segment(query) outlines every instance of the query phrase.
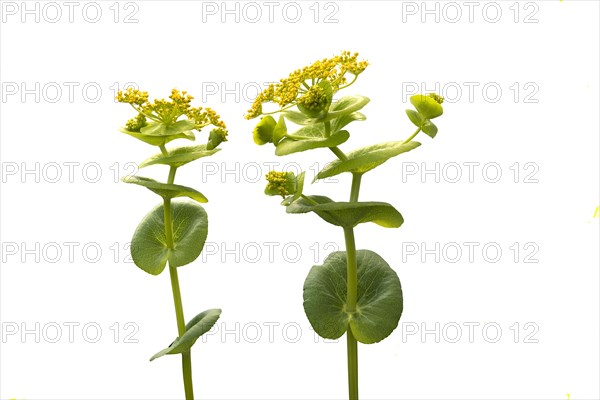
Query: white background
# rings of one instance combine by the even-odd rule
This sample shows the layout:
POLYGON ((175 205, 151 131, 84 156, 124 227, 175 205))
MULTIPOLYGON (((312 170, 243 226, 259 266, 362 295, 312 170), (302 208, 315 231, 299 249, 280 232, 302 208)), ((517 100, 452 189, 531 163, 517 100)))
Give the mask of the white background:
MULTIPOLYGON (((1 232, 2 236, 0 397, 25 399, 162 399, 183 397, 179 356, 168 356, 149 363, 148 358, 176 338, 176 327, 168 274, 149 276, 127 260, 126 246, 138 222, 160 200, 145 189, 116 182, 132 170, 126 167, 155 153, 153 148, 116 131, 133 113, 126 105, 114 103, 114 89, 132 81, 155 97, 167 97, 172 87, 186 90, 217 110, 229 126, 230 139, 215 156, 182 168, 176 182, 200 189, 208 198, 210 256, 179 269, 186 319, 207 308, 223 308, 219 329, 193 348, 193 376, 198 399, 343 399, 346 395, 345 341, 330 343, 316 340, 302 309, 302 285, 309 268, 343 243, 342 231, 311 215, 287 215, 277 199, 262 195, 268 162, 306 169, 310 181, 316 169, 335 157, 324 149, 277 158, 271 146, 255 147, 250 134, 256 121, 242 119, 258 86, 284 77, 293 70, 346 49, 358 52, 372 64, 346 94, 362 94, 372 99, 364 111, 369 120, 350 125, 352 138, 340 147, 345 151, 371 143, 404 139, 415 129, 403 113, 415 85, 425 92, 437 90, 447 97, 436 140, 419 134, 423 147, 390 161, 364 177, 360 199, 391 202, 406 218, 403 228, 387 230, 368 223, 357 228, 357 246, 379 252, 399 274, 406 301, 400 327, 383 343, 359 346, 360 390, 364 399, 599 399, 599 299, 598 218, 592 217, 598 204, 599 3, 594 1, 557 1, 448 3, 427 2, 428 15, 421 2, 357 1, 275 3, 271 22, 267 3, 228 3, 229 15, 221 3, 148 1, 76 3, 71 20, 65 3, 26 2, 34 14, 25 14, 21 2, 2 2, 1 51, 1 232), (478 242, 471 260, 465 242, 478 242), (94 24, 96 7, 103 11, 94 24), (457 246, 463 255, 454 262, 457 246)), ((350 177, 340 175, 338 183, 318 182, 304 192, 345 200, 349 193, 350 177)), ((140 174, 166 180, 166 169, 152 166, 140 174)))

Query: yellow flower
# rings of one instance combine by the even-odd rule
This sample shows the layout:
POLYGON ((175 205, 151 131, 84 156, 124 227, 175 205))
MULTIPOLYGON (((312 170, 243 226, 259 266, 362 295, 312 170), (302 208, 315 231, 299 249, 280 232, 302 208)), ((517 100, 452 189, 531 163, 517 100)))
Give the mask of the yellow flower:
POLYGON ((295 176, 293 172, 285 172, 271 171, 265 175, 268 182, 265 193, 272 196, 277 194, 283 197, 287 195, 294 194, 295 190, 295 176))
POLYGON ((214 110, 210 108, 192 107, 190 102, 195 98, 184 91, 180 91, 173 88, 168 100, 162 99, 156 99, 151 102, 149 101, 147 92, 142 92, 136 89, 129 88, 125 91, 119 91, 116 98, 119 102, 128 103, 138 112, 137 116, 126 123, 126 128, 130 131, 139 132, 144 127, 148 125, 148 119, 156 123, 161 123, 168 127, 186 118, 195 125, 192 129, 200 130, 208 125, 212 125, 215 127, 210 134, 208 146, 214 148, 227 139, 228 132, 225 124, 214 110))
POLYGON ((137 89, 133 89, 132 87, 128 87, 125 92, 119 91, 116 97, 117 101, 123 103, 127 103, 131 104, 142 105, 148 101, 148 92, 142 92, 137 89))
POLYGON ((368 65, 368 61, 357 61, 358 53, 352 53, 344 50, 340 55, 317 61, 311 65, 292 72, 287 78, 281 79, 279 83, 271 85, 257 96, 246 116, 247 119, 252 119, 262 114, 262 103, 271 102, 278 104, 281 108, 299 103, 310 105, 313 100, 321 101, 324 96, 319 96, 318 90, 311 91, 318 84, 323 81, 328 81, 334 93, 354 82, 357 76, 363 72, 368 65), (354 75, 352 82, 348 83, 346 78, 347 74, 354 75))
POLYGON ((437 103, 441 105, 444 102, 444 98, 441 96, 435 93, 429 93, 428 96, 434 99, 437 103))

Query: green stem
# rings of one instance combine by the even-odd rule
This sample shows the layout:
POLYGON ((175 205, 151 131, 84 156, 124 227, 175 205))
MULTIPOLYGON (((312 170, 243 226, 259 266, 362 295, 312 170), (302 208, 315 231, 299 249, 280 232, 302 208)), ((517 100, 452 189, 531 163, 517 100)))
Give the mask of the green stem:
POLYGON ((159 150, 160 148, 161 153, 163 156, 167 156, 168 154, 168 153, 164 144, 160 144, 162 145, 159 145, 159 150))
POLYGON ((325 131, 325 135, 326 137, 330 137, 331 133, 331 122, 329 121, 325 121, 324 123, 325 131))
MULTIPOLYGON (((347 288, 346 311, 351 314, 356 313, 357 293, 358 290, 357 273, 356 249, 353 228, 344 228, 344 233, 346 246, 347 262, 347 288)), ((358 400, 358 359, 357 342, 349 326, 347 332, 347 355, 348 377, 349 400, 358 400)))
MULTIPOLYGON (((357 270, 356 247, 353 227, 344 228, 344 232, 347 260, 347 288, 346 311, 351 314, 356 312, 356 308, 358 293, 358 281, 357 270)), ((348 327, 347 334, 347 354, 349 400, 358 400, 358 355, 357 342, 352 332, 350 327, 348 327)), ((351 187, 350 202, 358 202, 362 173, 353 173, 352 185, 351 187)))
POLYGON ((177 167, 175 167, 171 166, 169 172, 168 179, 167 183, 169 184, 173 184, 174 182, 175 175, 177 170, 177 167))
MULTIPOLYGON (((182 302, 177 268, 169 265, 169 270, 177 323, 178 335, 180 338, 186 331, 185 321, 182 302)), ((184 385, 185 396, 186 400, 194 400, 191 364, 191 350, 182 353, 182 370, 184 385)), ((164 213, 165 235, 167 247, 172 250, 174 246, 173 233, 171 199, 164 197, 164 213)), ((168 179, 167 183, 173 184, 177 167, 170 167, 168 179)), ((167 153, 163 146, 160 146, 163 153, 167 153)))
MULTIPOLYGON (((177 269, 176 267, 169 266, 173 296, 175 306, 178 332, 178 336, 181 337, 186 331, 186 329, 180 290, 177 269)), ((182 371, 183 375, 185 396, 186 400, 194 400, 191 366, 191 350, 182 353, 182 371)))
POLYGON ((356 250, 353 228, 344 228, 344 232, 347 256, 347 292, 346 311, 353 314, 356 310, 357 296, 357 273, 356 250))
POLYGON ((361 183, 362 173, 352 173, 353 178, 352 181, 351 191, 350 198, 350 202, 357 202, 358 200, 360 188, 361 183))
POLYGON ((358 400, 359 397, 358 392, 358 359, 357 342, 353 335, 352 331, 348 328, 347 335, 347 343, 348 365, 348 376, 349 396, 349 400, 358 400))
POLYGON ((329 147, 330 150, 342 161, 347 161, 348 159, 346 155, 336 146, 334 147, 329 147))
POLYGON ((417 136, 417 135, 421 130, 421 128, 418 128, 410 137, 403 142, 403 144, 405 144, 409 142, 417 136))

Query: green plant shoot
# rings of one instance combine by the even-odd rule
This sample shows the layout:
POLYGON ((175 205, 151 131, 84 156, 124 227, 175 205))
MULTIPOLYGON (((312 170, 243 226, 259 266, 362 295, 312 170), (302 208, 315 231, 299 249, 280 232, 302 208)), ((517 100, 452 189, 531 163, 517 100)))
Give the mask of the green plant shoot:
POLYGON ((418 128, 408 139, 375 144, 346 153, 338 147, 349 139, 348 125, 356 121, 363 121, 367 118, 360 111, 370 102, 366 96, 353 95, 336 98, 338 92, 352 85, 368 66, 367 61, 358 61, 358 54, 345 51, 338 56, 318 61, 294 72, 258 95, 245 118, 250 119, 262 116, 253 132, 254 143, 261 145, 272 143, 275 147, 275 155, 282 156, 314 149, 329 149, 337 158, 326 165, 317 175, 315 180, 322 179, 344 173, 352 174, 352 182, 348 201, 336 201, 324 196, 304 194, 304 172, 298 174, 272 171, 266 176, 268 183, 264 193, 271 196, 281 196, 287 213, 299 214, 313 212, 327 222, 343 229, 346 251, 334 252, 325 259, 323 265, 313 266, 305 280, 303 292, 305 312, 314 330, 323 338, 336 339, 346 334, 349 396, 351 400, 358 400, 358 362, 357 341, 367 345, 387 338, 398 325, 403 309, 403 297, 399 277, 381 256, 370 250, 356 250, 354 228, 361 223, 371 222, 386 228, 399 228, 404 221, 403 216, 391 205, 385 202, 359 201, 360 186, 363 175, 394 157, 419 147, 421 143, 413 140, 421 131, 432 138, 436 136, 438 130, 432 120, 442 115, 443 98, 435 94, 411 96, 410 100, 415 109, 406 110, 407 117, 418 128), (298 126, 291 134, 287 125, 291 123, 298 126), (266 112, 263 107, 270 104, 273 109, 266 112))
POLYGON ((134 233, 131 244, 131 256, 138 267, 149 274, 158 275, 168 266, 175 308, 178 336, 169 346, 152 356, 150 361, 168 354, 181 354, 185 396, 187 400, 194 399, 191 364, 191 349, 199 337, 208 331, 217 321, 221 313, 221 309, 212 309, 204 311, 185 323, 177 268, 193 262, 201 253, 208 234, 207 213, 200 204, 208 201, 204 195, 195 189, 174 183, 177 170, 188 163, 217 153, 222 142, 227 141, 227 128, 213 109, 191 106, 192 97, 184 91, 173 90, 168 100, 148 101, 148 93, 131 89, 117 94, 117 101, 131 105, 137 114, 120 131, 153 146, 158 147, 159 152, 139 164, 139 169, 153 165, 164 165, 169 167, 167 182, 161 182, 145 177, 135 176, 124 178, 125 182, 145 187, 161 197, 162 201, 143 218, 134 233), (195 140, 195 133, 209 126, 213 127, 205 144, 167 149, 166 144, 177 139, 195 140), (179 197, 188 198, 193 201, 172 201, 179 197))

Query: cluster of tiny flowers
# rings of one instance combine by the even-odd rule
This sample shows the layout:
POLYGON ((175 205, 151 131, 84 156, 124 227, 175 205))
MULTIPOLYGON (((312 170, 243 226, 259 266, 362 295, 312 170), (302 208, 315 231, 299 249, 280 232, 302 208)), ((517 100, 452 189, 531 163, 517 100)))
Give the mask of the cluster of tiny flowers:
POLYGON ((314 86, 310 87, 310 89, 298 99, 297 103, 305 107, 310 110, 319 110, 326 106, 328 101, 327 94, 325 90, 320 86, 314 86))
POLYGON ((226 125, 215 111, 209 108, 195 107, 191 107, 191 101, 195 98, 184 91, 180 91, 173 88, 169 100, 161 99, 156 99, 152 102, 148 101, 148 92, 142 92, 136 89, 129 88, 125 91, 119 91, 116 98, 119 102, 131 104, 140 114, 135 118, 128 121, 126 125, 127 129, 134 131, 139 131, 142 127, 147 126, 146 117, 160 121, 164 123, 169 124, 176 122, 183 114, 197 125, 197 129, 210 125, 217 127, 216 131, 225 141, 227 134, 226 125))
POLYGON ((133 89, 132 87, 128 87, 125 92, 119 91, 116 97, 117 101, 122 103, 126 103, 138 105, 142 105, 148 102, 148 92, 142 92, 137 89, 133 89))
POLYGON ((181 92, 174 88, 169 98, 171 100, 159 99, 155 99, 152 103, 148 102, 142 105, 142 112, 146 115, 152 115, 161 121, 168 124, 176 122, 179 117, 185 114, 190 108, 190 104, 193 99, 193 97, 184 91, 181 92))
POLYGON ((127 121, 126 126, 126 127, 129 131, 138 132, 144 127, 148 125, 147 122, 146 117, 142 114, 140 113, 134 118, 127 121))
POLYGON ((266 178, 268 182, 267 186, 267 190, 271 190, 279 192, 280 195, 284 197, 292 193, 289 192, 289 183, 287 177, 287 173, 285 172, 271 171, 266 174, 266 178))
POLYGON ((343 51, 340 55, 318 61, 309 66, 297 70, 291 73, 288 78, 281 79, 279 83, 271 85, 257 96, 246 116, 247 119, 252 119, 262 114, 262 104, 268 102, 272 102, 277 104, 282 107, 293 104, 302 88, 308 82, 312 86, 323 80, 328 80, 332 87, 334 94, 343 85, 347 82, 346 75, 348 73, 357 76, 365 70, 368 65, 368 61, 357 61, 358 53, 351 53, 348 51, 343 51))
POLYGON ((435 100, 438 104, 442 104, 444 102, 444 98, 441 96, 435 93, 429 93, 428 96, 435 100))

